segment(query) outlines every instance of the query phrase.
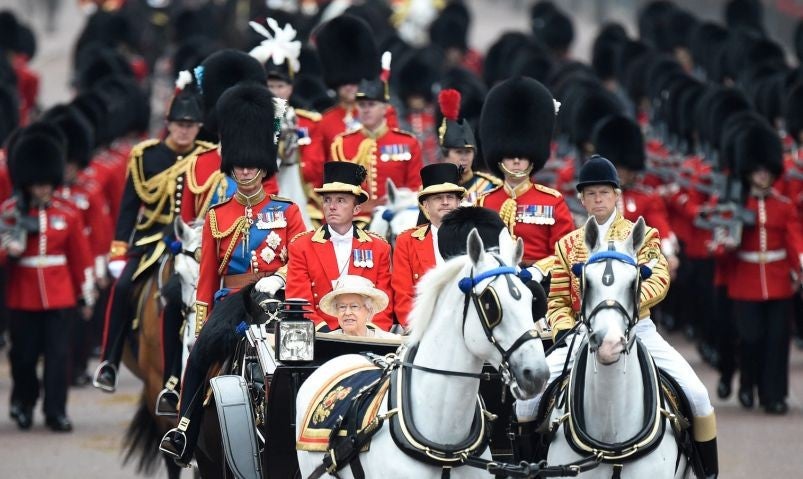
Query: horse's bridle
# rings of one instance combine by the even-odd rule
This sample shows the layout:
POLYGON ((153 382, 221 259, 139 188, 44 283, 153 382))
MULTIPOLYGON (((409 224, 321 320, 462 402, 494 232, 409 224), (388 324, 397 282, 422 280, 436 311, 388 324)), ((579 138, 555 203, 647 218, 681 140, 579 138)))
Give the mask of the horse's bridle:
POLYGON ((638 320, 639 314, 641 275, 641 268, 632 257, 623 253, 615 251, 611 242, 607 251, 603 251, 592 254, 583 266, 581 281, 581 297, 580 320, 587 329, 588 336, 592 335, 591 320, 600 312, 607 309, 613 309, 627 318, 627 327, 625 331, 625 338, 626 344, 624 353, 629 353, 634 343, 635 335, 631 335, 632 330, 638 320), (590 264, 599 263, 605 261, 606 267, 603 273, 603 285, 610 286, 616 280, 612 268, 612 262, 617 261, 632 266, 638 270, 633 290, 633 311, 629 311, 618 301, 614 299, 606 299, 601 301, 592 309, 590 313, 586 314, 586 274, 585 269, 590 264))
POLYGON ((478 313, 483 330, 489 342, 495 347, 502 357, 499 368, 500 374, 504 383, 508 386, 515 380, 510 372, 509 359, 515 351, 528 341, 541 338, 535 329, 528 330, 515 340, 511 346, 506 349, 501 346, 493 334, 494 328, 500 324, 503 318, 503 314, 497 293, 492 285, 500 275, 505 277, 510 294, 516 299, 521 299, 521 292, 509 276, 513 275, 518 277, 525 283, 532 278, 528 271, 505 265, 497 255, 492 254, 500 266, 474 276, 473 267, 470 276, 464 278, 459 281, 459 288, 465 295, 462 323, 463 336, 467 318, 469 302, 473 303, 478 313), (494 278, 479 294, 474 291, 474 287, 484 280, 494 278))

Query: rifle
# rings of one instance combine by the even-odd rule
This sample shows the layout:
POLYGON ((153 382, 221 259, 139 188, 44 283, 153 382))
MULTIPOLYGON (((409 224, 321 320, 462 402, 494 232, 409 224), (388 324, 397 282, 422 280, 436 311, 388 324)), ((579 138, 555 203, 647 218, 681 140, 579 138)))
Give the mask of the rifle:
POLYGON ((24 247, 29 233, 39 233, 39 225, 38 218, 27 216, 27 202, 22 195, 16 194, 17 201, 14 209, 2 216, 0 223, 0 236, 2 245, 5 246, 13 242, 15 242, 24 247))

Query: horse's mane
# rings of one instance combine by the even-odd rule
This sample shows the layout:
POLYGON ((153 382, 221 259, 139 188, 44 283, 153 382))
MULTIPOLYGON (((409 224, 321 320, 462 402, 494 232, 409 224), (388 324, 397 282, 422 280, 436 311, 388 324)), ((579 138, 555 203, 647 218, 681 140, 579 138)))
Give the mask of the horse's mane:
POLYGON ((230 354, 239 337, 236 329, 241 322, 252 323, 252 318, 253 302, 251 298, 251 291, 254 285, 249 285, 215 303, 214 307, 206 322, 192 352, 202 357, 218 357, 230 354))
POLYGON ((448 284, 457 280, 458 273, 469 263, 469 255, 461 255, 447 260, 444 264, 434 267, 422 276, 416 286, 416 298, 408 319, 411 331, 408 341, 409 344, 418 343, 423 335, 432 319, 436 303, 442 291, 448 284))

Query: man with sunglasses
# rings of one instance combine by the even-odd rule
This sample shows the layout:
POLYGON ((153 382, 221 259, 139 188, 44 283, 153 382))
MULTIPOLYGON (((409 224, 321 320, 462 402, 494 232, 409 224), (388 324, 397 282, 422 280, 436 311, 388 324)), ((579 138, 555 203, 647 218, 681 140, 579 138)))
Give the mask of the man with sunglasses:
MULTIPOLYGON (((639 319, 632 331, 651 354, 657 366, 674 378, 689 401, 693 415, 693 432, 696 449, 707 477, 716 477, 718 473, 715 414, 706 389, 686 360, 658 333, 649 311, 666 296, 670 283, 667 261, 662 253, 658 231, 648 227, 642 244, 636 256, 637 264, 651 269, 651 275, 643 280, 640 287, 639 319)), ((560 239, 556 245, 556 259, 553 266, 547 317, 555 342, 562 345, 547 357, 551 373, 550 382, 562 374, 567 355, 571 355, 570 367, 586 332, 578 327, 577 333, 571 333, 580 312, 581 301, 580 278, 572 273, 572 265, 585 263, 589 256, 585 241, 585 228, 581 227, 560 239), (571 344, 572 352, 566 346, 571 344), (577 334, 573 341, 572 334, 577 334)), ((620 183, 616 169, 610 161, 595 154, 580 170, 577 186, 580 201, 598 226, 600 241, 621 241, 630 236, 634 223, 623 218, 615 208, 621 194, 620 183)), ((516 407, 519 431, 523 442, 534 433, 539 397, 531 401, 518 401, 516 407)))

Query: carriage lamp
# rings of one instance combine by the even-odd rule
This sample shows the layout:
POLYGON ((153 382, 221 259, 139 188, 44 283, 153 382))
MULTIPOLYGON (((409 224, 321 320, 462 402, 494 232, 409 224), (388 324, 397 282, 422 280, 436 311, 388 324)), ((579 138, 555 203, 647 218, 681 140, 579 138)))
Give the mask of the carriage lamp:
POLYGON ((275 350, 277 357, 277 361, 284 363, 299 363, 312 361, 314 357, 315 328, 313 321, 305 315, 312 312, 304 307, 311 306, 306 300, 293 298, 287 300, 282 304, 280 312, 280 320, 275 331, 275 350))

